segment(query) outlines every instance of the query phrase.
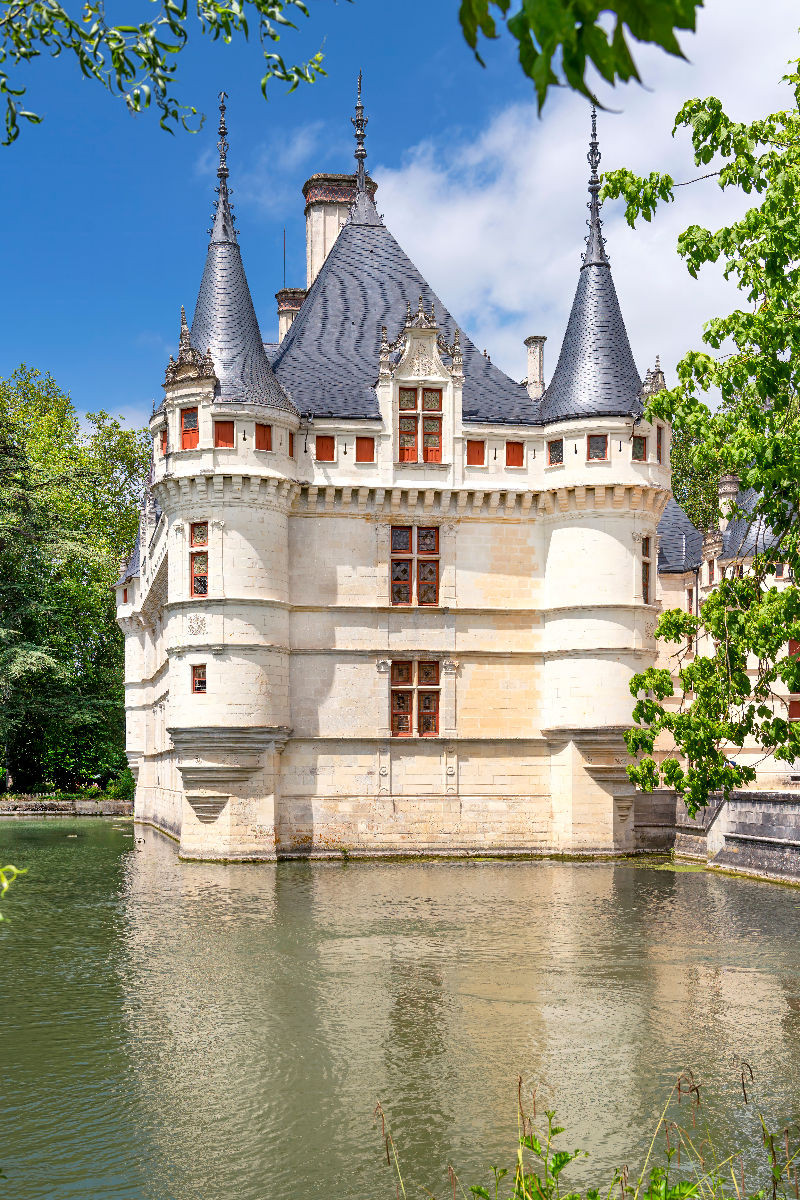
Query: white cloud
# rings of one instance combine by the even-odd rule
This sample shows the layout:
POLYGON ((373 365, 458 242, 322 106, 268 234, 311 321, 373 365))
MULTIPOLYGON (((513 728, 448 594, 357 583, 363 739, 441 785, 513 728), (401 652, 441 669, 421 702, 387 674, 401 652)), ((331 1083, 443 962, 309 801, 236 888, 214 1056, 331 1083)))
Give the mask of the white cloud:
MULTIPOLYGON (((471 142, 426 139, 410 149, 400 168, 375 167, 381 207, 389 227, 479 347, 488 347, 493 359, 517 379, 525 375, 524 337, 531 333, 548 334, 546 372, 553 371, 577 280, 586 211, 588 109, 581 98, 565 92, 549 103, 540 121, 532 104, 503 108, 471 142)), ((798 44, 797 27, 800 17, 796 0, 764 0, 755 20, 751 0, 706 0, 696 36, 683 38, 689 64, 645 47, 636 56, 649 90, 636 85, 605 94, 611 112, 601 113, 598 120, 604 168, 626 165, 640 172, 668 171, 679 181, 703 173, 694 166, 687 134, 671 138, 672 120, 686 98, 716 94, 731 115, 744 121, 792 103, 791 93, 778 82, 798 44)), ((712 269, 693 282, 674 251, 678 233, 691 222, 717 227, 745 208, 741 197, 723 195, 713 179, 680 190, 678 202, 632 232, 624 222, 621 205, 605 205, 604 227, 612 268, 636 361, 642 374, 658 352, 668 370, 688 348, 699 345, 703 321, 743 301, 712 269)))

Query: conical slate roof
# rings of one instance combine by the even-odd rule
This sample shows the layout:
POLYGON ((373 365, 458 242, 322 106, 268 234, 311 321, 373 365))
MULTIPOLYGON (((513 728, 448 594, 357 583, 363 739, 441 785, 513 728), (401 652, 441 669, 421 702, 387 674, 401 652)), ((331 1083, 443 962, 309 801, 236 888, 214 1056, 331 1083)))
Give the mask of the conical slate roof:
MULTIPOLYGON (((359 87, 355 119, 358 173, 357 196, 349 215, 286 336, 272 360, 277 379, 289 391, 298 409, 318 416, 351 419, 380 419, 376 393, 382 325, 393 339, 405 325, 408 302, 416 309, 420 296, 428 309, 433 305, 438 326, 448 344, 453 342, 457 324, 383 223, 365 184, 364 116, 359 87)), ((515 424, 540 424, 540 404, 530 398, 525 387, 509 378, 461 334, 464 373, 463 414, 465 420, 515 424)))
POLYGON ((634 361, 613 280, 601 230, 598 169, 600 156, 596 135, 596 113, 592 109, 592 135, 588 157, 591 170, 589 185, 589 232, 575 296, 556 368, 542 401, 542 418, 546 423, 566 418, 637 414, 641 412, 641 381, 634 361))
POLYGON ((266 354, 242 261, 229 199, 224 92, 220 104, 219 147, 220 155, 218 196, 210 242, 191 329, 191 342, 201 353, 210 352, 219 383, 218 398, 224 401, 242 401, 297 412, 275 377, 266 354))

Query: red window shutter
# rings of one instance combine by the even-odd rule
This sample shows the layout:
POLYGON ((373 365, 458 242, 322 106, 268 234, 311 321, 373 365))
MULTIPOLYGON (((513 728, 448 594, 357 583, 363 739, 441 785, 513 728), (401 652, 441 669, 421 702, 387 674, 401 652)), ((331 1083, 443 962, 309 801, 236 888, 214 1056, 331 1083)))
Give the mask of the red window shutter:
POLYGON ((442 462, 441 434, 442 422, 441 417, 423 415, 422 421, 423 429, 423 462, 442 462))
POLYGON ((789 700, 789 720, 796 720, 800 719, 800 699, 789 700))
POLYGON ((789 655, 793 657, 797 657, 800 653, 800 641, 793 639, 789 639, 789 655))
POLYGON ((220 448, 234 448, 234 421, 214 421, 214 446, 220 448))
POLYGON ((391 694, 391 731, 393 736, 412 736, 412 718, 413 692, 405 690, 393 690, 391 694))
POLYGON ((294 434, 291 430, 288 435, 289 449, 289 456, 293 458, 294 456, 294 434))
POLYGON ((656 429, 656 458, 658 463, 661 464, 663 460, 663 426, 658 425, 656 429))
POLYGON ((335 440, 333 436, 323 435, 317 435, 316 440, 316 461, 330 462, 334 461, 335 453, 335 440))
POLYGON ((191 449, 197 447, 199 441, 198 412, 197 408, 186 408, 181 410, 181 443, 182 449, 191 449))
POLYGON ((399 418, 399 443, 398 462, 416 462, 418 458, 417 431, 417 415, 406 416, 401 414, 399 418))
POLYGON ((506 465, 513 467, 522 467, 524 464, 524 443, 520 442, 506 442, 506 465))
POLYGON ((160 435, 160 451, 163 456, 167 453, 167 431, 166 427, 161 430, 160 435))
POLYGON ((467 440, 467 465, 484 465, 485 457, 485 445, 484 441, 472 440, 467 440))
POLYGON ((371 463, 375 461, 375 441, 373 437, 356 437, 356 462, 371 463))
POLYGON ((418 731, 420 736, 437 736, 439 731, 439 693, 435 691, 418 691, 418 731))
POLYGON ((257 423, 255 427, 255 449, 261 451, 272 451, 272 426, 265 424, 257 423))
POLYGON ((123 604, 127 604, 128 602, 128 589, 126 586, 123 590, 123 604))

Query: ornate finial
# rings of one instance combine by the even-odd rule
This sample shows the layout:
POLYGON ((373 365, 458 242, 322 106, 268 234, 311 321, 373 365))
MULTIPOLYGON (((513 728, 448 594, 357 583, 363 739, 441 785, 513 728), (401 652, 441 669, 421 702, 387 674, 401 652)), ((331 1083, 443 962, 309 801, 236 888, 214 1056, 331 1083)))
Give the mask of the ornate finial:
POLYGON ((227 178, 229 173, 227 166, 226 157, 228 148, 227 137, 227 128, 225 119, 227 94, 224 90, 219 93, 219 104, 220 118, 218 130, 219 138, 218 147, 220 158, 219 165, 217 174, 221 182, 227 178))
POLYGON ((655 371, 661 371, 660 357, 657 353, 655 361, 655 371))
POLYGON ((184 306, 182 304, 181 309, 181 321, 180 326, 179 349, 180 354, 183 354, 191 348, 190 333, 188 325, 184 306))
POLYGON ((362 74, 360 70, 358 79, 357 100, 355 109, 356 115, 351 121, 355 129, 355 135, 356 145, 355 156, 357 163, 357 195, 366 193, 366 182, 365 161, 366 157, 365 140, 365 131, 368 120, 364 115, 364 107, 361 94, 362 84, 362 74))
POLYGON ((598 173, 601 157, 597 135, 596 108, 592 105, 591 116, 591 135, 587 160, 590 167, 590 176, 588 186, 590 198, 588 205, 590 215, 588 223, 589 233, 586 239, 586 250, 583 257, 583 265, 596 264, 608 264, 608 259, 605 250, 605 241, 601 233, 600 205, 599 194, 601 185, 598 173))

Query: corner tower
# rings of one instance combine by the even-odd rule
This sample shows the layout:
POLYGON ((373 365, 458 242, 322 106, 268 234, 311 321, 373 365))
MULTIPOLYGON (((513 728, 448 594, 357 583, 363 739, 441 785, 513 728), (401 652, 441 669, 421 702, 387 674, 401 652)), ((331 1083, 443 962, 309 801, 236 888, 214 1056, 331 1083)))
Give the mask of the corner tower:
POLYGON ((163 513, 158 551, 163 560, 164 634, 167 663, 163 737, 165 753, 171 749, 170 778, 161 781, 160 811, 172 805, 183 858, 263 859, 275 856, 274 797, 278 756, 289 733, 288 632, 288 513, 299 490, 294 440, 300 423, 297 410, 276 378, 266 355, 242 259, 228 188, 226 105, 224 92, 220 96, 218 187, 211 236, 190 331, 182 309, 179 355, 166 369, 165 400, 151 421, 155 455, 152 488, 163 513))

